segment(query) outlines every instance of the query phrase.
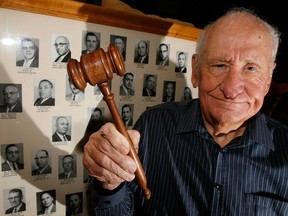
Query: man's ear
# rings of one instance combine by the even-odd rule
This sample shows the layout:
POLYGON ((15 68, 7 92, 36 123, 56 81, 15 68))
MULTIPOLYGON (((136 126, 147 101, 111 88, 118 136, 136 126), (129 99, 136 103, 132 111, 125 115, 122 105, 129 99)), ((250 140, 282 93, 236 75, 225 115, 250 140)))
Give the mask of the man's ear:
POLYGON ((197 62, 198 61, 197 58, 198 58, 197 54, 193 54, 192 57, 191 65, 192 67, 192 72, 191 81, 194 88, 197 88, 198 86, 198 76, 196 68, 197 62))
POLYGON ((265 87, 265 91, 264 89, 265 92, 265 95, 269 92, 272 80, 272 76, 271 78, 267 83, 265 87))
POLYGON ((273 72, 276 66, 276 63, 274 63, 271 70, 270 74, 270 78, 265 87, 265 96, 269 91, 271 86, 272 80, 272 78, 273 72))

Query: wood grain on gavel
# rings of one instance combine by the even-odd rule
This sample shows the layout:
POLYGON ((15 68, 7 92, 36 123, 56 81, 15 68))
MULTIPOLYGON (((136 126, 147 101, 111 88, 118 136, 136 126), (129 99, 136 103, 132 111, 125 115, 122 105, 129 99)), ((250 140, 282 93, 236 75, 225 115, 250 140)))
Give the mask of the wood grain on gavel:
POLYGON ((115 122, 117 130, 122 134, 123 134, 128 141, 130 146, 129 156, 135 161, 137 166, 137 170, 135 176, 139 184, 143 190, 143 194, 146 199, 150 199, 151 193, 147 186, 147 180, 145 175, 144 170, 139 158, 120 115, 115 103, 114 99, 114 95, 111 91, 109 82, 113 77, 113 73, 116 73, 118 75, 123 76, 125 72, 125 67, 123 58, 116 45, 110 44, 107 52, 100 48, 95 51, 91 53, 82 55, 80 58, 80 62, 72 58, 68 61, 67 66, 67 71, 70 79, 76 88, 84 91, 87 81, 90 85, 94 86, 97 84, 101 91, 102 92, 104 101, 106 101, 112 116, 115 122))

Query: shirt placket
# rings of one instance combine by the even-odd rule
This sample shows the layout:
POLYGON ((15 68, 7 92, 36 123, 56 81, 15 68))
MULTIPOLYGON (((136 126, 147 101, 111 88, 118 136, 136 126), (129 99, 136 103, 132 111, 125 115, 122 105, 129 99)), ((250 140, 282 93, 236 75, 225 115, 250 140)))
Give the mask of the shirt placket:
POLYGON ((213 197, 212 202, 211 215, 225 215, 224 210, 223 204, 224 200, 223 193, 224 186, 225 172, 225 161, 224 163, 225 158, 225 154, 226 150, 224 149, 220 149, 222 150, 219 150, 216 161, 215 172, 215 178, 213 184, 214 188, 213 189, 213 197))

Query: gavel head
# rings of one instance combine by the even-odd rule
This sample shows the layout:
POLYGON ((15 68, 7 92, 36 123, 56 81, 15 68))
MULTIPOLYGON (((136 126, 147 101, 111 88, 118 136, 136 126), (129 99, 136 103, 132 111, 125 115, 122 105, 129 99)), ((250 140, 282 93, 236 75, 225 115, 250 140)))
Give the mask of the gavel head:
POLYGON ((118 48, 115 44, 111 43, 108 48, 107 52, 100 48, 91 53, 85 54, 80 57, 80 62, 74 59, 70 58, 67 64, 67 69, 68 75, 75 87, 81 90, 84 90, 87 82, 93 86, 113 79, 113 73, 116 73, 118 75, 123 76, 125 72, 125 67, 124 60, 118 48))

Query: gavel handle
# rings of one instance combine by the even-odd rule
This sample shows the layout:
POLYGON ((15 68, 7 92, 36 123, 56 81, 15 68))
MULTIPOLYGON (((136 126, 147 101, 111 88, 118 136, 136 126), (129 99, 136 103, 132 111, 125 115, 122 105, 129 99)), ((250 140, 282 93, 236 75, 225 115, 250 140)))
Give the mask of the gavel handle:
POLYGON ((98 85, 103 95, 103 98, 107 104, 111 114, 115 122, 117 130, 128 140, 130 147, 129 156, 135 161, 137 168, 135 175, 136 178, 139 184, 143 190, 143 194, 146 200, 150 199, 151 195, 151 191, 147 188, 147 181, 144 170, 141 163, 137 153, 126 129, 126 128, 118 111, 114 100, 114 96, 110 89, 110 86, 108 82, 104 82, 99 84, 98 85))

